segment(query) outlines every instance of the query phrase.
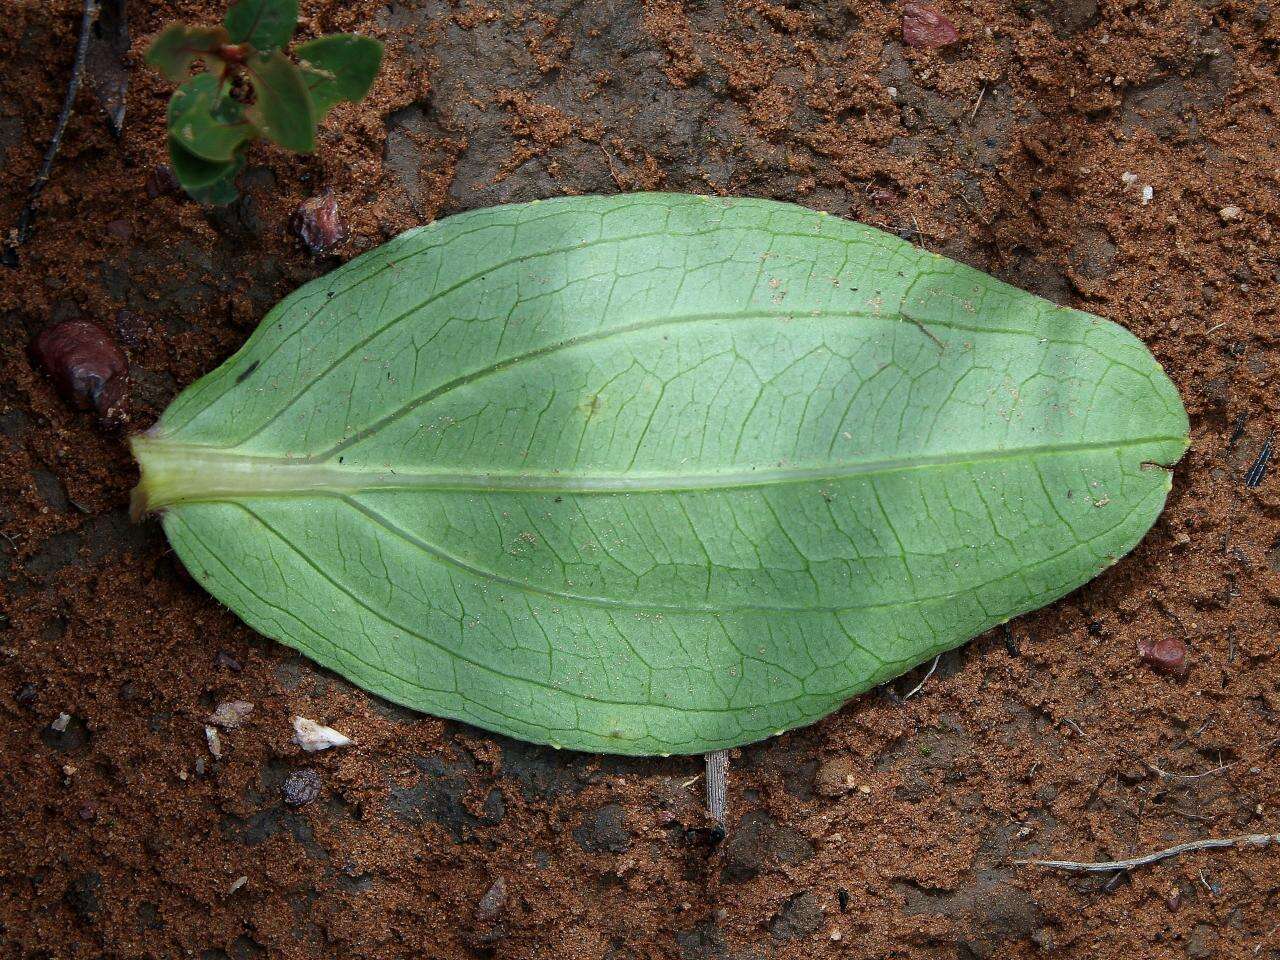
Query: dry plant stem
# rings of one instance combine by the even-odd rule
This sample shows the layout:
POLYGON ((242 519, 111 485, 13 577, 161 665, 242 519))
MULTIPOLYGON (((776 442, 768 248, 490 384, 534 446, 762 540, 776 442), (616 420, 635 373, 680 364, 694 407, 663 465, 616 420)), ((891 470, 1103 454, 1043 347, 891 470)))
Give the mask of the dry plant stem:
POLYGON ((705 753, 706 777, 706 795, 708 809, 713 820, 723 828, 727 817, 727 783, 728 753, 726 749, 705 753))
POLYGON ((936 670, 940 662, 941 654, 934 657, 934 659, 925 675, 917 685, 903 697, 904 701, 910 698, 921 690, 932 676, 936 670))
POLYGON ((1188 842, 1140 856, 1124 860, 1093 862, 1082 862, 1058 860, 1015 860, 1013 865, 1038 867, 1078 873, 1095 873, 1131 870, 1152 864, 1185 853, 1203 850, 1241 847, 1250 848, 1265 848, 1274 844, 1280 844, 1280 834, 1248 834, 1227 838, 1213 838, 1188 842))
POLYGON ((83 77, 85 60, 93 24, 98 12, 98 0, 84 0, 81 24, 71 74, 54 132, 36 177, 30 188, 27 200, 19 216, 16 233, 11 245, 4 251, 4 261, 11 266, 17 266, 16 248, 24 244, 29 236, 36 203, 49 178, 53 163, 60 146, 83 77))

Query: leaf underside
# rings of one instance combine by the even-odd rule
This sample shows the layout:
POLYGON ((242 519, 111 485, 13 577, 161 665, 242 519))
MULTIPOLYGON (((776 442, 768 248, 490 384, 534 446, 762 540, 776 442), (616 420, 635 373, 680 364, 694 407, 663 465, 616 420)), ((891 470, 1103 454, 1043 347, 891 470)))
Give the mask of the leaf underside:
POLYGON ((143 474, 137 506, 161 510, 168 539, 197 580, 251 625, 389 700, 527 740, 614 754, 694 753, 745 743, 822 718, 850 697, 1082 584, 1130 550, 1159 516, 1189 429, 1178 393, 1142 343, 1113 322, 1054 305, 874 229, 782 203, 654 194, 564 199, 473 211, 409 232, 298 290, 275 307, 239 353, 177 398, 151 433, 134 439, 143 474))

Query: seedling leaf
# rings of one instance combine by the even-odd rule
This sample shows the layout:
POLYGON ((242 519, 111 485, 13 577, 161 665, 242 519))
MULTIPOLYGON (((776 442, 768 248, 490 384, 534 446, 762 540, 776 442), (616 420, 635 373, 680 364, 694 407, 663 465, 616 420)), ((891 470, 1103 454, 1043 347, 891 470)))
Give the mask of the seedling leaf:
POLYGON ((254 627, 387 699, 527 740, 608 753, 698 753, 745 743, 821 718, 849 698, 1083 584, 1133 548, 1163 509, 1174 463, 1187 448, 1188 418, 1174 386, 1142 343, 1118 325, 1038 298, 869 227, 782 203, 655 194, 568 198, 468 212, 410 232, 296 291, 273 309, 239 353, 177 397, 155 429, 132 442, 142 469, 136 509, 162 509, 164 530, 194 579, 254 627))
POLYGON ((297 25, 298 11, 298 0, 236 0, 229 8, 224 19, 226 29, 233 43, 248 43, 260 51, 269 52, 287 44, 292 37, 297 25))
POLYGON ((188 193, 196 189, 208 187, 217 181, 232 177, 238 172, 237 162, 235 158, 222 161, 213 161, 199 156, 185 149, 175 137, 170 136, 168 141, 171 165, 179 182, 188 193))
POLYGON ((303 154, 314 150, 316 121, 314 109, 301 72, 297 66, 280 52, 252 57, 247 65, 257 100, 247 112, 249 117, 262 135, 283 147, 303 154))
POLYGON ((381 63, 383 48, 381 43, 370 38, 351 34, 335 34, 321 37, 298 46, 294 50, 314 105, 317 120, 322 119, 335 103, 343 100, 356 102, 364 97, 371 85, 381 63))
POLYGON ((184 80, 188 75, 193 61, 197 59, 207 60, 228 39, 226 31, 221 27, 201 27, 175 22, 165 29, 156 37, 148 48, 145 58, 147 62, 158 69, 169 79, 176 82, 184 80))
POLYGON ((187 151, 206 160, 218 162, 229 161, 235 150, 252 134, 252 128, 243 118, 244 109, 242 105, 227 95, 228 84, 211 73, 203 73, 183 83, 172 96, 168 108, 168 123, 171 134, 187 151))

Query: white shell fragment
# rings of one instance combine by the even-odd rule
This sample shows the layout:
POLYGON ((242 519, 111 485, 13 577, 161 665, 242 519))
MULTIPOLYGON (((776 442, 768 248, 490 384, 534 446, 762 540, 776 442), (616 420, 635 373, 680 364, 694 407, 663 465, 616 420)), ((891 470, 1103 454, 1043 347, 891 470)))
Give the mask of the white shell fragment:
POLYGON ((254 704, 240 700, 232 700, 219 703, 208 719, 209 723, 227 730, 236 729, 254 710, 254 704))
POLYGON ((293 716, 292 721, 294 732, 294 740, 305 752, 314 752, 350 745, 353 741, 347 736, 332 728, 300 716, 293 716))
POLYGON ((227 896, 231 896, 244 887, 248 882, 248 877, 242 875, 233 881, 229 887, 227 894, 227 896))
POLYGON ((58 716, 50 725, 50 729, 57 733, 64 733, 69 725, 71 718, 70 714, 62 711, 58 716))
POLYGON ((216 727, 209 725, 205 725, 204 730, 209 750, 214 758, 219 759, 222 757, 222 746, 219 734, 216 727))
POLYGON ((1225 222, 1237 221, 1243 218, 1243 211, 1241 207, 1233 205, 1223 207, 1219 211, 1219 216, 1225 222))

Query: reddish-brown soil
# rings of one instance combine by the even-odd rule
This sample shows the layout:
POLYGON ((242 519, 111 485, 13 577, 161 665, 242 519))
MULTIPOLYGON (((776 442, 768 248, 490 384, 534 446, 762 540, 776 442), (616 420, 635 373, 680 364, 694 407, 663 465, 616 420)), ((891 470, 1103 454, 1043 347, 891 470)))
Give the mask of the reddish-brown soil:
MULTIPOLYGON (((899 4, 877 0, 550 0, 489 7, 432 0, 304 2, 303 34, 358 29, 388 42, 387 64, 368 102, 334 110, 313 158, 257 148, 238 204, 213 214, 146 183, 162 156, 166 84, 140 62, 144 43, 169 19, 216 20, 214 3, 133 3, 132 76, 123 139, 113 140, 91 92, 83 90, 19 269, 0 271, 0 955, 6 958, 506 957, 511 958, 1280 958, 1280 849, 1189 854, 1125 877, 1076 878, 1012 866, 1017 856, 1121 857, 1196 838, 1280 830, 1280 485, 1272 473, 1250 490, 1241 477, 1277 423, 1280 193, 1280 13, 1270 0, 944 0, 962 41, 938 52, 903 49, 899 4), (706 828, 698 760, 627 761, 552 753, 387 706, 253 634, 187 577, 153 522, 131 526, 125 510, 134 472, 121 434, 70 408, 26 356, 31 336, 61 318, 92 318, 114 333, 131 362, 130 428, 145 428, 181 388, 233 352, 273 302, 305 280, 413 225, 466 208, 560 193, 661 189, 775 196, 877 224, 1056 300, 1108 315, 1143 337, 1183 390, 1194 432, 1166 513, 1135 553, 1078 593, 948 656, 918 695, 901 701, 921 673, 859 699, 818 725, 734 753, 729 839, 715 845, 706 828), (311 261, 284 230, 291 209, 322 187, 337 193, 353 236, 333 260, 311 261), (288 739, 292 712, 332 723, 358 739, 356 747, 307 758, 288 739), (215 761, 205 745, 203 718, 227 698, 256 705, 215 761), (1189 645, 1187 677, 1160 675, 1138 659, 1138 643, 1172 635, 1189 645), (320 798, 298 809, 283 804, 281 782, 302 767, 319 773, 320 798)), ((0 226, 13 224, 58 112, 80 13, 76 0, 7 0, 0 26, 0 226)))

